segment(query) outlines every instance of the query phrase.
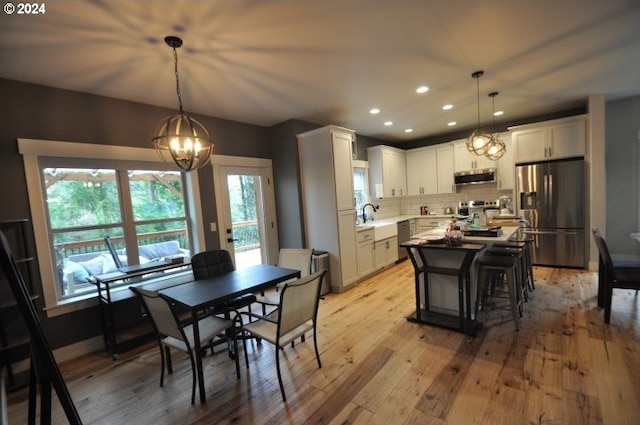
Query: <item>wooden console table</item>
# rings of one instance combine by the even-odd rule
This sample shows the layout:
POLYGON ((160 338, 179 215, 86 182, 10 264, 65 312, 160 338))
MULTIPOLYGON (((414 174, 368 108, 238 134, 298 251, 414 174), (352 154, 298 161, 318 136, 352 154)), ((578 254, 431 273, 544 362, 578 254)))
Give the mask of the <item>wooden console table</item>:
POLYGON ((406 248, 410 259, 414 267, 415 273, 416 311, 406 319, 410 321, 442 327, 463 332, 470 335, 475 335, 480 328, 480 324, 472 314, 471 279, 471 266, 476 255, 486 248, 486 244, 474 243, 465 243, 460 246, 453 247, 442 243, 430 243, 420 244, 410 241, 399 244, 400 246, 406 248), (456 276, 458 285, 458 316, 432 311, 429 306, 429 274, 456 276), (464 256, 458 267, 443 267, 430 264, 425 253, 428 249, 454 253, 463 253, 464 256), (420 288, 420 277, 423 277, 424 309, 421 305, 420 288))

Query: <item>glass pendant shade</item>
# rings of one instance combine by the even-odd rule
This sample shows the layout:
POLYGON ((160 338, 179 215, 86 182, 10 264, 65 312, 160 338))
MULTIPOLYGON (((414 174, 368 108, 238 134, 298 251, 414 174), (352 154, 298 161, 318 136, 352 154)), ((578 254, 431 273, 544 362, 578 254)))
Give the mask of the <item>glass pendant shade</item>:
POLYGON ((506 146, 505 144, 495 133, 492 138, 489 146, 485 155, 485 156, 491 160, 498 160, 503 156, 506 151, 506 146))
POLYGON ((160 157, 167 163, 175 164, 184 171, 191 171, 204 166, 209 163, 214 146, 210 139, 209 133, 203 125, 196 120, 184 114, 177 114, 166 117, 159 122, 155 132, 156 136, 152 138, 156 150, 160 157))
POLYGON ((163 118, 157 126, 152 140, 157 153, 164 162, 177 165, 182 170, 188 172, 204 166, 209 163, 214 145, 206 128, 198 121, 184 114, 181 95, 178 68, 177 48, 181 47, 183 40, 174 36, 168 36, 164 38, 166 44, 173 49, 176 89, 179 105, 179 113, 163 118))

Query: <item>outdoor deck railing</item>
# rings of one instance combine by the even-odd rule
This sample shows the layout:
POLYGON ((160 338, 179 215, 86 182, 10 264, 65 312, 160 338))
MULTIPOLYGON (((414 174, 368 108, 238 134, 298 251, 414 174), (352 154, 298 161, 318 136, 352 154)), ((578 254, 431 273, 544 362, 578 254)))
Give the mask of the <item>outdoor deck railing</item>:
MULTIPOLYGON (((254 249, 260 246, 260 233, 257 220, 248 220, 250 221, 237 222, 233 224, 233 234, 236 241, 234 246, 236 251, 245 251, 254 249)), ((108 249, 105 243, 104 239, 91 239, 87 240, 54 244, 56 251, 64 253, 63 257, 67 257, 71 255, 107 251, 108 249)), ((178 229, 174 230, 145 233, 138 235, 138 246, 168 241, 173 240, 177 240, 181 248, 189 249, 188 239, 186 229, 178 229)), ((110 237, 116 249, 124 247, 124 237, 120 236, 110 237)))

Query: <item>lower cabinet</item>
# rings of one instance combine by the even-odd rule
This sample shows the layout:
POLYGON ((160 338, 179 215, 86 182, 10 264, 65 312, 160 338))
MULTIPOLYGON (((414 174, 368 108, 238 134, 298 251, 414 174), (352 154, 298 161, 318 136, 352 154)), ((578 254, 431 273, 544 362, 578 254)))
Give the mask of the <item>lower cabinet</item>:
MULTIPOLYGON (((357 267, 356 232, 355 224, 356 214, 355 210, 338 211, 339 254, 339 262, 342 287, 346 287, 358 280, 357 267)), ((332 278, 332 286, 334 281, 332 278)))
POLYGON ((418 235, 433 229, 439 227, 439 224, 442 219, 416 218, 416 227, 415 231, 418 235))
POLYGON ((398 242, 397 236, 389 238, 374 242, 374 250, 375 268, 378 269, 382 268, 390 264, 395 263, 398 259, 398 242))
POLYGON ((374 231, 372 230, 361 231, 357 233, 357 262, 358 278, 363 277, 368 275, 375 271, 374 254, 374 231))

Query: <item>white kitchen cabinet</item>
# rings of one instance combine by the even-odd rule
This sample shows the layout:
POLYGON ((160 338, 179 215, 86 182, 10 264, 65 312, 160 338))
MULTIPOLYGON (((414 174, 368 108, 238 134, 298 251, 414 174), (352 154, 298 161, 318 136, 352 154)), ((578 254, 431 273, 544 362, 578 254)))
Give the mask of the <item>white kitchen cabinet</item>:
POLYGON ((475 155, 468 150, 466 144, 466 139, 460 140, 453 143, 454 147, 454 168, 455 172, 472 170, 477 169, 495 168, 496 166, 495 161, 491 160, 483 155, 475 155))
POLYGON ((419 148, 406 151, 407 194, 410 196, 415 195, 438 194, 438 173, 436 148, 419 148))
POLYGON ((438 194, 450 193, 455 193, 454 174, 454 152, 453 145, 446 143, 444 144, 436 145, 437 171, 437 178, 438 194))
POLYGON ((375 268, 379 269, 396 262, 398 259, 398 240, 396 235, 392 237, 388 238, 377 241, 374 244, 374 248, 375 268))
POLYGON ((339 292, 357 280, 356 228, 355 228, 356 216, 353 193, 352 164, 352 140, 355 134, 352 130, 334 126, 327 126, 298 135, 298 144, 306 247, 329 252, 330 273, 332 289, 339 292))
POLYGON ((353 185, 352 150, 352 141, 353 135, 345 133, 334 132, 332 134, 333 144, 332 142, 334 164, 334 168, 336 187, 336 202, 338 210, 347 210, 355 208, 355 201, 353 185))
POLYGON ((376 199, 406 196, 407 192, 406 166, 405 151, 400 149, 382 145, 368 148, 367 151, 369 167, 370 190, 376 199))
POLYGON ((497 169, 497 190, 510 190, 515 188, 515 174, 514 151, 510 133, 506 132, 499 135, 500 139, 505 143, 506 149, 502 157, 496 161, 497 169))
POLYGON ((374 252, 374 233, 373 229, 369 229, 362 231, 358 231, 356 236, 357 248, 357 267, 358 277, 360 278, 368 275, 375 271, 374 252))
POLYGON ((515 153, 515 163, 521 163, 564 158, 584 156, 586 147, 586 116, 572 117, 519 127, 512 132, 512 142, 515 153))
POLYGON ((356 218, 356 214, 355 210, 344 210, 338 212, 338 230, 340 261, 340 266, 342 285, 346 286, 357 281, 358 277, 357 257, 356 236, 356 228, 355 224, 356 218))
POLYGON ((432 230, 438 227, 440 222, 446 219, 437 219, 425 217, 416 218, 416 234, 421 234, 430 230, 432 230))

